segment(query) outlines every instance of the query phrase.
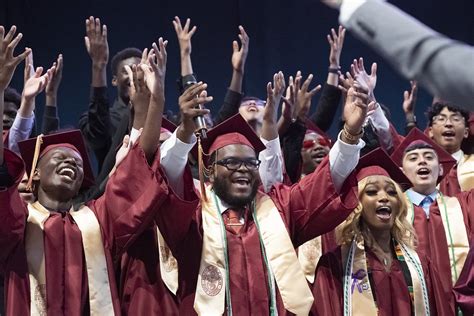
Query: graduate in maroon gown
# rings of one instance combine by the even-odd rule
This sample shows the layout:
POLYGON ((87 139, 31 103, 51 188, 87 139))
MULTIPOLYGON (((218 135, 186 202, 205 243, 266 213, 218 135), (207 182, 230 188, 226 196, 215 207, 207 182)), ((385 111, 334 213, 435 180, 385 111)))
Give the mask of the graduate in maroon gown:
POLYGON ((456 302, 463 312, 467 315, 474 315, 474 247, 471 247, 463 269, 455 286, 454 291, 456 302))
MULTIPOLYGON (((173 288, 169 289, 164 282, 162 275, 163 262, 167 254, 159 249, 159 234, 155 221, 150 221, 146 227, 136 235, 136 238, 119 260, 120 270, 117 274, 121 310, 124 315, 143 315, 147 314, 158 315, 174 315, 178 314, 177 300, 172 292, 173 288)), ((132 105, 138 107, 138 103, 134 103, 136 99, 140 99, 137 95, 141 94, 148 95, 144 102, 149 103, 148 99, 161 99, 164 93, 164 78, 167 58, 166 43, 161 40, 157 44, 161 46, 154 45, 149 52, 147 62, 142 60, 142 64, 126 68, 129 74, 131 89, 130 94, 132 105), (155 79, 156 72, 162 72, 159 76, 155 79), (150 58, 154 53, 158 58, 150 58), (154 67, 158 71, 144 71, 153 69, 154 67), (157 86, 153 87, 155 82, 157 86)), ((175 126, 170 122, 163 118, 162 123, 163 128, 157 130, 159 137, 159 144, 171 135, 169 129, 174 130, 175 126)), ((122 209, 111 210, 116 216, 120 216, 122 209)), ((149 112, 145 119, 145 125, 150 116, 149 112)), ((153 123, 153 113, 150 117, 153 123)), ((170 261, 175 259, 170 257, 170 261)))
POLYGON ((474 190, 460 193, 452 197, 444 195, 437 189, 437 185, 450 170, 456 162, 450 155, 423 133, 417 129, 412 129, 405 139, 393 153, 392 157, 397 164, 402 167, 404 172, 411 182, 413 186, 404 193, 409 201, 408 218, 414 227, 418 237, 418 243, 417 252, 421 255, 425 255, 436 267, 439 272, 439 278, 445 291, 446 303, 450 305, 454 314, 455 304, 451 289, 457 280, 465 262, 474 230, 474 212, 471 211, 474 204, 474 190))
MULTIPOLYGON (((367 94, 357 86, 351 88, 344 110, 352 114, 330 154, 313 173, 291 187, 279 184, 275 186, 266 194, 258 190, 258 152, 265 148, 248 124, 239 116, 233 117, 215 127, 207 133, 207 139, 201 139, 210 184, 204 187, 200 197, 196 195, 193 183, 188 172, 184 172, 185 165, 179 165, 178 157, 186 155, 195 144, 193 117, 208 112, 194 107, 210 101, 204 92, 207 86, 201 83, 190 88, 179 98, 183 121, 174 135, 162 145, 163 156, 170 155, 174 158, 172 166, 162 164, 174 193, 170 193, 169 201, 158 212, 157 221, 164 238, 178 262, 179 272, 179 284, 178 295, 181 299, 180 310, 181 314, 222 315, 265 315, 279 313, 308 314, 314 300, 300 266, 294 249, 310 239, 334 229, 356 206, 357 200, 354 176, 350 175, 357 162, 360 149, 363 145, 359 139, 367 108, 367 94), (177 174, 181 176, 181 189, 171 182, 171 177, 177 174)), ((269 82, 267 104, 276 112, 284 86, 283 73, 274 75, 274 88, 269 82)))
POLYGON ((440 291, 441 285, 430 277, 430 268, 424 258, 419 258, 414 250, 416 237, 413 228, 406 219, 407 205, 402 190, 396 182, 405 184, 409 182, 397 166, 382 149, 377 149, 361 158, 357 170, 357 178, 359 182, 359 204, 352 214, 336 230, 340 247, 322 256, 318 264, 313 291, 315 301, 313 315, 423 315, 429 314, 448 315, 449 311, 443 304, 444 292, 440 291))
POLYGON ((436 102, 428 109, 427 114, 429 122, 428 130, 427 130, 429 137, 446 151, 456 160, 456 164, 451 170, 447 171, 444 178, 440 183, 440 191, 447 196, 453 196, 463 191, 468 191, 474 188, 474 154, 471 148, 466 148, 462 145, 472 145, 472 140, 474 137, 470 130, 470 116, 468 112, 462 108, 452 104, 444 102, 436 102))
MULTIPOLYGON (((0 212, 2 220, 0 227, 0 269, 5 275, 6 315, 48 314, 53 315, 121 315, 113 265, 113 259, 120 255, 153 218, 157 209, 166 197, 167 191, 158 172, 159 158, 157 151, 161 117, 164 101, 162 97, 150 102, 149 113, 150 121, 146 124, 139 144, 133 146, 110 179, 104 196, 76 209, 72 207, 72 200, 79 190, 91 184, 93 179, 83 140, 79 131, 60 133, 25 141, 19 144, 23 160, 0 144, 0 212), (25 166, 30 175, 29 188, 36 192, 37 202, 27 205, 19 196, 17 187, 25 171, 25 166), (121 215, 116 218, 110 210, 117 210, 121 215)), ((12 41, 14 30, 4 37, 0 26, 0 94, 10 80, 15 68, 16 58, 4 42, 17 43, 20 37, 12 41)), ((3 112, 3 95, 0 95, 0 110, 3 112)))

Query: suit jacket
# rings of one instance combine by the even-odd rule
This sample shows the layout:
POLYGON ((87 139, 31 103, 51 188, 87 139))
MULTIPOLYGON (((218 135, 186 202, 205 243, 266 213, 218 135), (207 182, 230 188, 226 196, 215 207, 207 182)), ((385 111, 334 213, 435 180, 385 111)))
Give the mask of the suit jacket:
POLYGON ((470 110, 474 110, 474 77, 472 71, 474 67, 474 47, 448 38, 434 31, 392 5, 381 1, 368 0, 355 11, 344 26, 360 39, 371 47, 381 55, 406 78, 416 80, 434 95, 463 106, 470 110))

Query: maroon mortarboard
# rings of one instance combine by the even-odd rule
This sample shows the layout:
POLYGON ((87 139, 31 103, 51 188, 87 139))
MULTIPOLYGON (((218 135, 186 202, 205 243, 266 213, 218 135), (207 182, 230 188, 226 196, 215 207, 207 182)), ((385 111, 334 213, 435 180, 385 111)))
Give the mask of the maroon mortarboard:
POLYGON ((43 135, 20 142, 18 144, 22 158, 25 163, 27 174, 29 174, 29 186, 31 189, 31 184, 33 172, 41 158, 52 149, 60 147, 66 147, 74 150, 79 153, 82 158, 83 162, 84 179, 81 188, 86 188, 92 186, 94 183, 94 177, 83 137, 80 130, 72 130, 70 131, 57 133, 44 136, 43 135))
POLYGON ((365 178, 369 176, 375 176, 380 175, 385 176, 390 178, 399 184, 403 189, 408 189, 412 184, 399 167, 383 149, 379 147, 360 158, 359 162, 356 168, 356 177, 358 181, 360 181, 365 178))
POLYGON ((255 150, 257 154, 265 149, 266 147, 251 127, 240 114, 237 114, 215 126, 207 132, 207 138, 203 139, 198 137, 198 144, 193 149, 193 155, 197 158, 199 165, 199 172, 201 184, 201 192, 203 192, 202 196, 206 199, 204 188, 204 168, 209 166, 208 157, 215 151, 228 145, 234 145, 238 144, 248 146, 255 150))
POLYGON ((398 166, 403 167, 403 158, 407 152, 410 148, 422 147, 431 148, 437 153, 439 163, 443 165, 443 173, 439 175, 438 179, 438 183, 442 180, 445 175, 447 175, 451 168, 456 164, 456 160, 447 152, 424 133, 417 128, 413 128, 405 138, 400 144, 394 151, 391 156, 398 166))
POLYGON ((306 119, 305 123, 307 130, 306 129, 306 134, 313 133, 315 133, 321 136, 321 138, 325 141, 321 142, 320 140, 321 145, 327 145, 328 147, 332 147, 333 144, 331 139, 329 135, 328 135, 323 131, 315 124, 309 119, 306 119))
MULTIPOLYGON (((255 132, 240 114, 237 114, 215 126, 207 132, 207 139, 200 139, 204 155, 205 156, 209 156, 216 150, 228 145, 237 144, 246 145, 254 149, 256 153, 258 153, 266 148, 265 146, 255 132)), ((196 158, 197 150, 197 145, 193 150, 193 154, 196 158)), ((203 159, 206 166, 208 165, 207 159, 203 159)))
POLYGON ((162 120, 162 125, 160 133, 166 132, 168 132, 172 133, 176 130, 177 126, 173 123, 167 119, 163 117, 162 120))

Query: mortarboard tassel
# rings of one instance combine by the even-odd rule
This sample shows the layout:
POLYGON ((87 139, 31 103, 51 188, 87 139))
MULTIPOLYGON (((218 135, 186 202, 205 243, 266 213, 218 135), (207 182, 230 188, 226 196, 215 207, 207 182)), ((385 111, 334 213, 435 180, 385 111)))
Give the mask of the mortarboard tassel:
POLYGON ((205 169, 203 158, 203 154, 204 154, 201 142, 201 138, 199 134, 197 138, 198 142, 198 169, 200 185, 201 196, 206 203, 208 201, 205 188, 205 181, 204 174, 206 171, 206 167, 205 169))
POLYGON ((33 160, 29 177, 26 189, 29 192, 33 192, 32 181, 33 183, 33 178, 36 168, 41 149, 41 146, 43 142, 43 134, 41 134, 37 136, 34 153, 33 160))

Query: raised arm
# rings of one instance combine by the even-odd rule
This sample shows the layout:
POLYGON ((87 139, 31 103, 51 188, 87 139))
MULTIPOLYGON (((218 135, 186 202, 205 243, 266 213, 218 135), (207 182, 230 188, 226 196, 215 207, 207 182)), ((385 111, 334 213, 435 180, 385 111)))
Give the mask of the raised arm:
POLYGON ((43 92, 51 79, 57 67, 54 65, 43 74, 43 67, 37 67, 35 71, 33 65, 32 55, 30 54, 27 59, 27 63, 25 65, 25 85, 22 93, 21 104, 16 117, 9 134, 9 148, 14 152, 19 153, 18 142, 28 139, 31 135, 34 118, 35 100, 38 95, 43 92))
POLYGON ((262 128, 260 138, 267 148, 260 152, 258 157, 261 162, 259 170, 260 178, 265 192, 269 191, 273 185, 283 182, 283 160, 281 148, 278 135, 277 118, 278 109, 285 89, 285 81, 283 73, 281 71, 273 75, 273 87, 271 82, 268 82, 267 87, 267 101, 265 105, 263 117, 262 128))
POLYGON ((42 134, 48 134, 59 129, 59 119, 57 109, 57 98, 59 86, 62 80, 63 62, 63 55, 60 53, 55 63, 53 64, 56 68, 52 74, 51 79, 47 85, 45 91, 46 95, 46 99, 45 108, 42 121, 42 134))
POLYGON ((232 68, 233 70, 231 82, 226 94, 224 101, 219 111, 215 120, 215 125, 238 113, 243 94, 242 89, 242 85, 244 76, 246 59, 247 59, 250 39, 243 26, 239 26, 239 38, 241 43, 240 48, 238 41, 234 40, 232 44, 233 51, 231 59, 232 68))
POLYGON ((360 149, 364 146, 364 142, 360 140, 362 133, 362 126, 365 120, 368 106, 368 91, 356 83, 349 90, 344 109, 346 120, 344 127, 326 159, 320 165, 314 172, 307 176, 291 187, 278 186, 271 192, 277 196, 273 199, 282 205, 281 209, 285 210, 285 214, 290 222, 291 232, 296 246, 312 238, 331 230, 344 220, 357 205, 358 201, 357 194, 357 183, 352 172, 358 164, 360 149))
MULTIPOLYGON (((2 225, 0 225, 0 246, 2 250, 0 257, 0 269, 8 257, 11 250, 18 245, 18 241, 22 238, 26 220, 24 208, 16 208, 23 205, 18 193, 17 186, 21 179, 24 169, 23 164, 20 158, 9 151, 4 152, 3 142, 0 142, 0 213, 2 220, 2 225)), ((17 56, 14 56, 14 50, 23 35, 20 33, 15 37, 16 30, 16 26, 12 26, 9 32, 5 34, 4 26, 0 26, 0 112, 3 116, 4 108, 4 92, 11 80, 16 68, 30 53, 30 49, 25 49, 25 51, 17 56)), ((3 131, 3 120, 0 120, 0 127, 3 131)))
POLYGON ((327 131, 330 127, 334 119, 341 99, 341 92, 338 88, 339 82, 338 77, 340 68, 340 58, 344 42, 346 30, 341 26, 339 26, 337 34, 334 29, 331 29, 331 34, 327 35, 328 42, 330 47, 328 76, 326 82, 323 86, 319 100, 315 112, 311 115, 310 120, 323 131, 327 131))
POLYGON ((406 123, 405 130, 405 134, 408 134, 411 129, 417 126, 416 122, 415 109, 417 97, 417 93, 418 89, 416 81, 410 81, 411 87, 410 91, 404 91, 403 98, 404 98, 402 106, 403 110, 405 114, 406 123))
POLYGON ((154 158, 159 145, 160 130, 165 101, 164 89, 165 81, 167 54, 166 49, 167 41, 165 41, 160 37, 158 41, 158 46, 156 43, 152 43, 153 51, 148 58, 148 64, 141 64, 140 67, 143 71, 145 76, 145 81, 150 92, 150 102, 146 119, 140 141, 140 145, 143 149, 150 164, 154 158))
POLYGON ((193 26, 190 30, 191 20, 188 18, 183 26, 179 17, 175 16, 173 23, 174 28, 176 33, 179 45, 180 51, 180 59, 181 75, 180 84, 181 90, 184 90, 188 84, 186 82, 195 82, 196 80, 195 76, 194 76, 191 58, 192 47, 191 42, 192 37, 197 30, 197 26, 193 26))
POLYGON ((196 116, 209 114, 211 112, 207 109, 200 109, 195 107, 199 104, 203 105, 213 100, 213 96, 207 96, 207 83, 199 82, 187 89, 179 98, 180 113, 182 121, 171 137, 164 142, 161 146, 161 165, 167 177, 170 186, 177 195, 182 197, 183 187, 183 176, 187 161, 188 154, 197 141, 194 135, 195 127, 194 119, 196 116))
POLYGON ((109 51, 107 38, 108 34, 107 26, 101 24, 101 20, 92 16, 85 20, 86 34, 84 39, 86 48, 92 62, 92 74, 90 99, 88 111, 81 115, 79 122, 79 127, 88 144, 94 151, 100 166, 108 151, 111 141, 110 128, 111 124, 110 120, 109 103, 107 95, 107 87, 106 68, 109 57, 109 51))

